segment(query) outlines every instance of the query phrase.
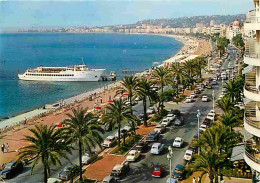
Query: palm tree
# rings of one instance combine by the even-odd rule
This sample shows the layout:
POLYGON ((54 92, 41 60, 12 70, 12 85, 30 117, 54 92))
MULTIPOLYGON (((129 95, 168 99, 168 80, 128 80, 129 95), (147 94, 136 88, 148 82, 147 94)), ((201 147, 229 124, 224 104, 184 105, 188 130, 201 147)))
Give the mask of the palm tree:
POLYGON ((185 80, 190 84, 191 88, 191 90, 194 83, 194 78, 196 71, 196 66, 193 60, 189 60, 185 62, 183 68, 184 66, 185 76, 185 80))
POLYGON ((226 156, 225 154, 220 154, 215 151, 209 151, 203 148, 202 148, 199 155, 195 155, 195 160, 190 166, 193 172, 194 171, 199 171, 202 173, 200 179, 201 181, 205 174, 207 174, 209 175, 210 183, 214 183, 213 182, 215 178, 215 183, 218 178, 218 167, 219 167, 225 162, 226 156))
POLYGON ((194 59, 196 67, 198 71, 200 79, 201 77, 202 79, 202 69, 206 66, 206 62, 204 57, 198 57, 194 59))
MULTIPOLYGON (((127 94, 128 92, 128 101, 130 102, 130 106, 132 106, 132 100, 134 96, 137 85, 137 77, 133 76, 126 76, 122 79, 121 83, 121 87, 117 90, 116 95, 122 94, 121 95, 126 92, 127 94)), ((131 109, 131 114, 132 112, 132 107, 131 109)))
POLYGON ((183 68, 180 64, 179 62, 175 62, 172 66, 171 69, 173 76, 176 80, 177 84, 177 93, 179 93, 179 84, 181 84, 183 80, 183 68))
POLYGON ((238 93, 239 92, 237 86, 236 82, 234 81, 236 80, 229 80, 229 82, 226 82, 224 86, 225 90, 226 88, 225 95, 226 95, 230 97, 231 98, 231 102, 234 103, 235 103, 236 96, 238 96, 237 92, 238 93))
POLYGON ((125 146, 125 140, 127 136, 128 131, 125 129, 124 128, 121 132, 122 134, 123 142, 123 146, 125 146))
POLYGON ((229 112, 227 111, 233 110, 234 106, 234 105, 231 101, 230 96, 226 96, 226 95, 223 97, 218 101, 217 102, 217 106, 221 108, 224 112, 229 112))
POLYGON ((118 128, 118 145, 121 146, 120 141, 121 143, 121 130, 122 122, 124 122, 135 121, 135 117, 132 114, 129 106, 126 105, 124 101, 120 98, 119 100, 114 100, 114 103, 111 103, 106 106, 106 112, 107 113, 103 114, 103 119, 105 120, 113 126, 113 128, 116 124, 118 128))
POLYGON ((143 78, 138 81, 138 82, 136 90, 137 95, 142 98, 143 102, 143 106, 144 120, 144 126, 147 126, 147 121, 148 117, 147 116, 147 96, 150 101, 155 100, 156 94, 156 93, 153 89, 152 91, 153 82, 151 81, 149 81, 145 78, 143 78))
POLYGON ((237 116, 233 113, 235 112, 230 111, 226 111, 228 112, 223 113, 219 118, 220 121, 223 125, 228 126, 234 127, 235 125, 235 121, 236 123, 238 119, 237 116))
MULTIPOLYGON (((164 86, 165 86, 173 81, 171 73, 169 69, 165 67, 157 67, 153 70, 152 77, 154 79, 155 83, 156 83, 160 84, 161 88, 161 92, 163 93, 164 86)), ((163 101, 161 107, 161 112, 163 112, 163 107, 164 109, 163 101)))
POLYGON ((80 177, 80 181, 83 181, 82 174, 82 153, 86 151, 86 150, 91 151, 91 148, 95 148, 97 144, 100 148, 103 140, 100 134, 100 133, 104 133, 104 130, 97 121, 97 118, 91 113, 87 113, 88 108, 82 109, 84 108, 80 108, 76 109, 72 109, 72 114, 66 114, 69 118, 63 121, 65 131, 70 140, 75 143, 78 144, 79 155, 80 177))
POLYGON ((160 84, 161 88, 161 92, 163 93, 164 86, 165 86, 170 83, 171 83, 173 79, 172 80, 172 76, 170 70, 166 67, 157 67, 153 69, 152 77, 156 83, 160 84))
POLYGON ((19 160, 22 160, 34 158, 33 159, 31 163, 33 164, 31 171, 33 172, 34 169, 37 164, 41 161, 43 165, 44 169, 44 183, 47 183, 48 175, 50 175, 51 169, 51 165, 61 165, 60 157, 67 158, 65 159, 69 160, 67 153, 71 153, 72 147, 70 144, 70 141, 66 140, 67 138, 66 134, 65 134, 63 129, 61 129, 55 130, 55 126, 51 125, 50 128, 49 126, 40 124, 42 125, 36 125, 35 128, 28 130, 33 134, 25 136, 25 140, 31 144, 20 149, 19 156, 19 160))

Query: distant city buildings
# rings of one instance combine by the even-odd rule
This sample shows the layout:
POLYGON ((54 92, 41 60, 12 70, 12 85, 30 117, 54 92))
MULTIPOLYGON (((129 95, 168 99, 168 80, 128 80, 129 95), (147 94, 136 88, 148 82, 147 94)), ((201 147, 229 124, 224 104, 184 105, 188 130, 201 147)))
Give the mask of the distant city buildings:
POLYGON ((231 40, 234 37, 239 34, 243 34, 243 28, 238 20, 235 21, 229 25, 221 24, 217 24, 215 20, 211 20, 209 24, 207 25, 203 23, 198 23, 193 27, 173 27, 169 26, 157 25, 144 24, 144 23, 136 25, 135 24, 131 25, 106 26, 104 27, 79 27, 61 28, 43 29, 39 29, 19 30, 22 32, 59 32, 80 33, 110 33, 114 32, 131 34, 135 33, 144 34, 182 34, 180 35, 200 34, 211 35, 218 34, 222 37, 226 37, 231 40))

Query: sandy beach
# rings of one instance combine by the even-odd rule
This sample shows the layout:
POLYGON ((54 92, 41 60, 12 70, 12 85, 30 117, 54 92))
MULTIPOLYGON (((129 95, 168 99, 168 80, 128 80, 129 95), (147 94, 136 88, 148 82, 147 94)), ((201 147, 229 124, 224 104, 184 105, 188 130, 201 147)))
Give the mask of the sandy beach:
MULTIPOLYGON (((118 81, 113 83, 96 89, 92 91, 89 91, 73 97, 63 100, 63 105, 59 108, 50 110, 46 110, 37 109, 0 122, 0 128, 2 132, 2 139, 0 139, 0 144, 8 143, 10 147, 10 151, 7 153, 0 154, 0 165, 8 162, 16 158, 18 153, 18 149, 28 144, 23 140, 25 135, 29 135, 30 133, 29 129, 34 127, 37 124, 56 125, 63 121, 66 117, 66 113, 72 113, 72 109, 78 107, 87 108, 91 111, 99 112, 93 108, 99 105, 102 109, 106 105, 109 100, 113 100, 118 86, 120 85, 120 81, 118 81), (92 100, 89 99, 92 98, 92 100)), ((185 45, 182 48, 175 56, 186 54, 190 54, 205 55, 210 52, 210 48, 205 40, 197 40, 193 38, 189 37, 169 35, 160 35, 163 36, 172 37, 181 42, 185 45)))

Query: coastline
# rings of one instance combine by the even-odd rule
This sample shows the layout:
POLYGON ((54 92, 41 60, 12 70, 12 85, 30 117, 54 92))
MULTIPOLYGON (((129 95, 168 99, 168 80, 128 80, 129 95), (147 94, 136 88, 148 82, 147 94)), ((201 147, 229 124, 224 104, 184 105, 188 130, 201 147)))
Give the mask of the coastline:
MULTIPOLYGON (((4 120, 0 122, 0 129, 8 130, 6 129, 9 128, 13 128, 22 124, 26 122, 27 121, 34 121, 38 120, 42 116, 49 115, 50 113, 54 113, 60 110, 61 109, 42 109, 38 108, 30 111, 24 112, 11 118, 4 120)), ((103 87, 97 88, 91 91, 85 92, 68 98, 64 99, 64 103, 66 106, 75 105, 75 103, 79 103, 83 102, 88 99, 89 96, 94 94, 95 93, 99 95, 103 93, 104 91, 108 89, 112 89, 118 86, 119 85, 121 80, 120 80, 108 85, 104 85, 103 87)), ((148 35, 169 37, 183 43, 183 45, 181 49, 172 57, 170 58, 173 58, 182 53, 187 49, 187 40, 191 39, 191 37, 187 36, 170 35, 166 34, 140 34, 143 35, 148 35)), ((162 65, 164 62, 163 60, 162 65)))

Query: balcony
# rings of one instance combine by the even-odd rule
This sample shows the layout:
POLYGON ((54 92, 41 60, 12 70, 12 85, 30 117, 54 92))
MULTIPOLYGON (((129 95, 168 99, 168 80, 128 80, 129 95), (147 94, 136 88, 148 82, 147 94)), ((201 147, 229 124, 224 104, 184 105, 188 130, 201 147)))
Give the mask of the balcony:
POLYGON ((249 102, 249 103, 245 105, 244 125, 245 130, 251 134, 255 135, 256 137, 260 137, 260 102, 249 102))
POLYGON ((251 38, 246 40, 245 49, 244 62, 247 64, 256 66, 260 66, 260 44, 258 41, 257 43, 255 39, 253 39, 251 38))
POLYGON ((259 138, 257 138, 253 137, 245 142, 245 151, 244 158, 246 162, 250 167, 259 172, 260 172, 260 149, 259 138))
POLYGON ((259 27, 260 29, 260 18, 258 14, 256 17, 256 13, 253 9, 253 11, 251 11, 248 13, 247 13, 245 22, 244 27, 245 29, 252 30, 260 30, 259 27))

